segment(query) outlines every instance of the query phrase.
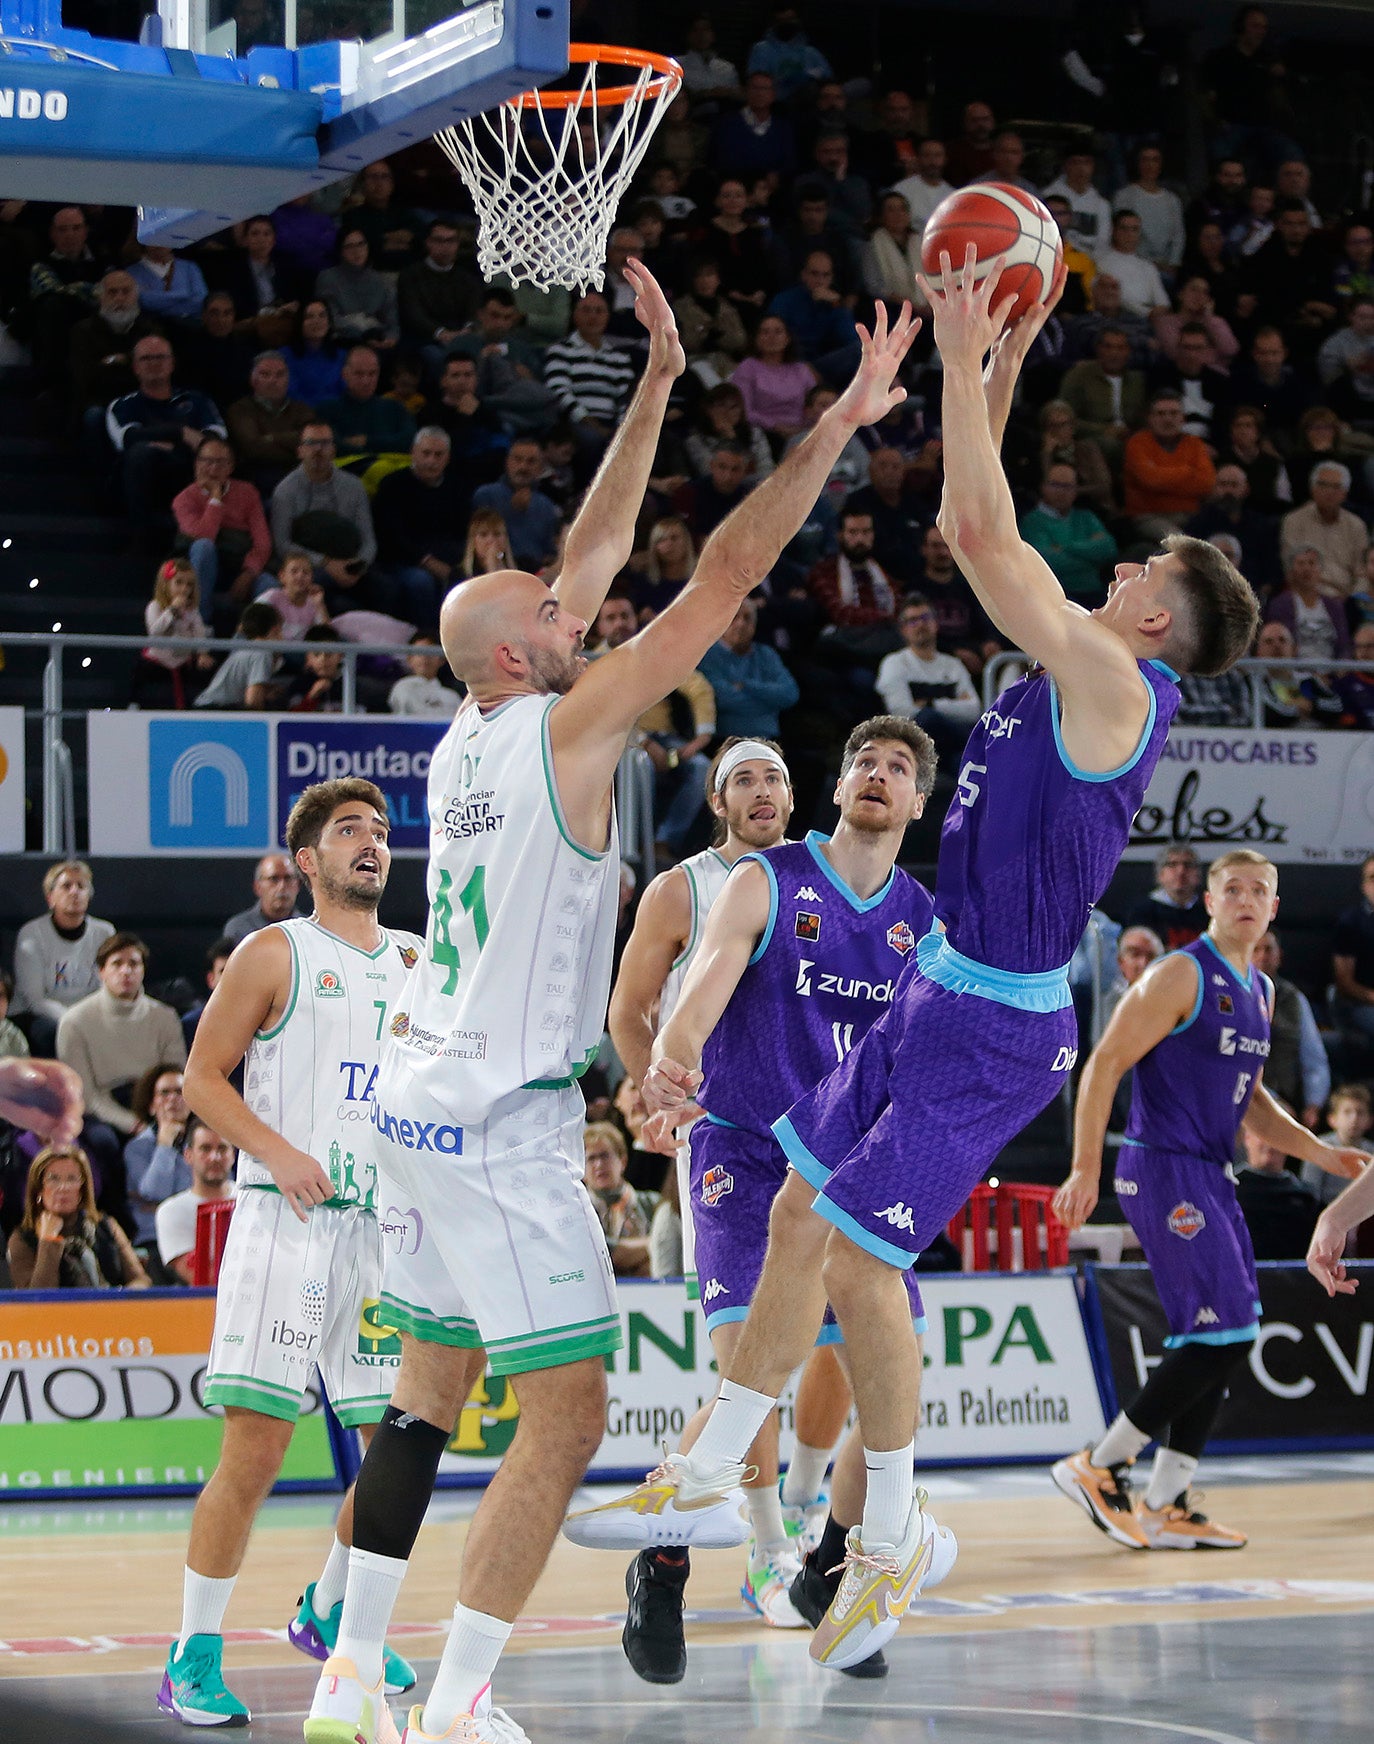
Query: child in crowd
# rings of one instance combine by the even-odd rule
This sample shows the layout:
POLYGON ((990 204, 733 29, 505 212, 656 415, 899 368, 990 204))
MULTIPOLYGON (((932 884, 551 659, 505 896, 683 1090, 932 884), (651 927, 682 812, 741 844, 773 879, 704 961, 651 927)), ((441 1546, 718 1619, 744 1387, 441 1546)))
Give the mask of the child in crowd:
POLYGON ((399 354, 391 362, 391 387, 383 397, 400 403, 419 424, 427 404, 427 397, 423 389, 422 365, 419 359, 409 354, 399 354))
MULTIPOLYGON (((194 569, 186 557, 171 557, 157 571, 153 598, 145 605, 145 627, 150 636, 205 639, 209 633, 198 609, 199 583, 194 569)), ((189 651, 146 647, 140 655, 133 679, 133 701, 142 708, 183 708, 189 706, 192 696, 191 680, 195 671, 213 669, 214 658, 207 652, 194 655, 189 651)))
POLYGON ((194 706, 215 709, 267 710, 279 705, 283 687, 272 678, 279 661, 269 644, 281 642, 283 628, 281 612, 265 601, 259 599, 244 607, 235 633, 251 645, 231 653, 196 701, 194 706))
POLYGON ((341 712, 343 655, 337 649, 344 639, 332 626, 325 624, 308 629, 302 641, 306 650, 303 667, 291 681, 287 706, 292 712, 341 712))
POLYGON ((308 554, 299 548, 289 548, 279 566, 277 584, 262 593, 259 599, 275 608, 282 617, 284 640, 296 641, 304 638, 311 629, 330 622, 322 588, 315 582, 312 561, 308 554))
MULTIPOLYGON (((1369 1088, 1364 1083, 1349 1083, 1333 1089, 1327 1104, 1328 1132, 1321 1135, 1321 1143, 1333 1148, 1350 1147, 1374 1155, 1374 1146, 1367 1137, 1374 1122, 1374 1106, 1369 1088)), ((1323 1205, 1330 1204, 1348 1183, 1305 1161, 1299 1170, 1302 1181, 1314 1191, 1323 1205)))
POLYGON ((450 719, 459 707, 459 694, 440 682, 438 675, 445 665, 444 657, 433 636, 418 631, 411 639, 412 652, 406 661, 410 676, 400 679, 392 687, 387 701, 391 713, 405 716, 450 719))

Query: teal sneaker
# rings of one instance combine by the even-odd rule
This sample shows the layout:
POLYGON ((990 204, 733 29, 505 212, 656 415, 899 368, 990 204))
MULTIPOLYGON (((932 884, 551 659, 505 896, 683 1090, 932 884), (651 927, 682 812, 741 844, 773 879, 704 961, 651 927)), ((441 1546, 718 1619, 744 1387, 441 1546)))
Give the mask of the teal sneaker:
MULTIPOLYGON (((288 1638, 298 1650, 321 1662, 328 1660, 334 1652, 341 1623, 343 1600, 336 1602, 327 1615, 318 1614, 313 1603, 317 1583, 310 1583, 301 1599, 296 1617, 288 1626, 288 1638)), ((418 1675, 407 1660, 387 1645, 383 1652, 384 1692, 388 1697, 403 1694, 415 1686, 418 1675)))
POLYGON ((176 1715, 184 1724, 202 1727, 245 1727, 251 1719, 250 1711, 225 1686, 222 1675, 223 1638, 219 1635, 198 1634, 189 1638, 180 1657, 176 1657, 176 1643, 170 1648, 158 1699, 159 1708, 176 1715))

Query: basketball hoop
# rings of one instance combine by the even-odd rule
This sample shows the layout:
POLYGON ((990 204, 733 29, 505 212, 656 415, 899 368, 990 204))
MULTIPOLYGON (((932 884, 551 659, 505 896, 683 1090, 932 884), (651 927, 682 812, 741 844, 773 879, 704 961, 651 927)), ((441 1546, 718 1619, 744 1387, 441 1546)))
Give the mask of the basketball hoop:
POLYGON ((435 136, 471 193, 478 218, 478 263, 484 279, 506 274, 513 285, 559 286, 576 291, 602 287, 608 242, 618 206, 645 153, 652 134, 681 86, 682 70, 675 60, 655 53, 616 46, 570 44, 569 62, 586 67, 580 86, 569 89, 528 91, 435 136), (631 75, 630 82, 605 83, 610 70, 631 75), (602 129, 601 111, 618 110, 619 114, 602 129))

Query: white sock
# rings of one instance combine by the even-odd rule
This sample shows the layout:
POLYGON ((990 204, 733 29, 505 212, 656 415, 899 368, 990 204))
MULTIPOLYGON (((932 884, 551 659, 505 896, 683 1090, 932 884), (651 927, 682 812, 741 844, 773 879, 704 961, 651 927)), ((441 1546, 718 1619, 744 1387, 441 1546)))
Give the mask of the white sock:
POLYGON ((1152 1509, 1159 1509, 1174 1503, 1179 1496, 1186 1492, 1199 1463, 1197 1459, 1162 1446, 1157 1450, 1146 1494, 1145 1505, 1152 1509))
POLYGON ((344 1597, 349 1568, 349 1547, 342 1544, 336 1536, 332 1539, 329 1555, 324 1568, 316 1582, 313 1603, 317 1615, 327 1618, 333 1607, 344 1597))
POLYGON ((391 1615, 408 1567, 407 1561, 355 1549, 347 1553, 347 1581, 335 1654, 352 1660, 363 1683, 371 1690, 380 1680, 383 1668, 383 1647, 391 1615))
POLYGON ((756 1542, 756 1554, 765 1560, 770 1554, 787 1549, 789 1542, 782 1513, 782 1504, 776 1485, 771 1484, 766 1487, 750 1488, 744 1492, 752 1531, 756 1542))
POLYGON ((914 1441, 896 1450, 874 1451, 865 1446, 863 1452, 867 1476, 866 1496, 860 1535, 865 1551, 879 1545, 897 1545, 905 1535, 913 1500, 914 1470, 914 1441))
POLYGON ((687 1456, 695 1474, 704 1480, 726 1467, 742 1462, 759 1431, 776 1406, 777 1400, 726 1379, 706 1424, 687 1456))
POLYGON ((831 1449, 814 1447, 798 1442, 795 1446, 791 1461, 783 1482, 782 1503, 790 1507, 808 1507, 817 1502, 830 1463, 831 1449))
POLYGON ((1091 1463, 1100 1468, 1107 1468, 1134 1461, 1148 1444, 1152 1436, 1134 1426, 1123 1411, 1111 1424, 1100 1442, 1092 1450, 1090 1455, 1091 1463))
POLYGON ((197 1634, 222 1635, 223 1619, 237 1576, 219 1579, 198 1575, 187 1566, 184 1570, 184 1589, 182 1623, 176 1646, 176 1658, 180 1657, 189 1639, 197 1634))
POLYGON ((423 1732, 442 1737, 460 1713, 472 1712, 489 1687, 500 1654, 514 1625, 459 1605, 455 1606, 453 1619, 436 1678, 422 1718, 423 1732))

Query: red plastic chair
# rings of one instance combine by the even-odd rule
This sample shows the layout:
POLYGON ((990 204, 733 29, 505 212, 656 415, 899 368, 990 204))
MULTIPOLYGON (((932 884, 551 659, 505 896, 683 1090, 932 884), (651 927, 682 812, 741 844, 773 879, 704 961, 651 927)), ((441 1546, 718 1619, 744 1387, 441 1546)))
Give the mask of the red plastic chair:
POLYGON ((994 1269, 989 1236, 990 1222, 995 1216, 996 1240, 995 1269, 1004 1272, 1051 1269, 1068 1264, 1068 1232, 1051 1210, 1055 1189, 1031 1184, 1002 1183, 995 1187, 983 1183, 975 1187, 965 1208, 948 1224, 947 1236, 961 1254, 966 1270, 983 1271, 994 1269), (1016 1235, 1019 1226, 1021 1239, 1018 1257, 1016 1235))
POLYGON ((192 1261, 192 1281, 195 1286, 213 1286, 217 1284, 235 1201, 229 1199, 203 1202, 197 1207, 196 1238, 192 1261))

